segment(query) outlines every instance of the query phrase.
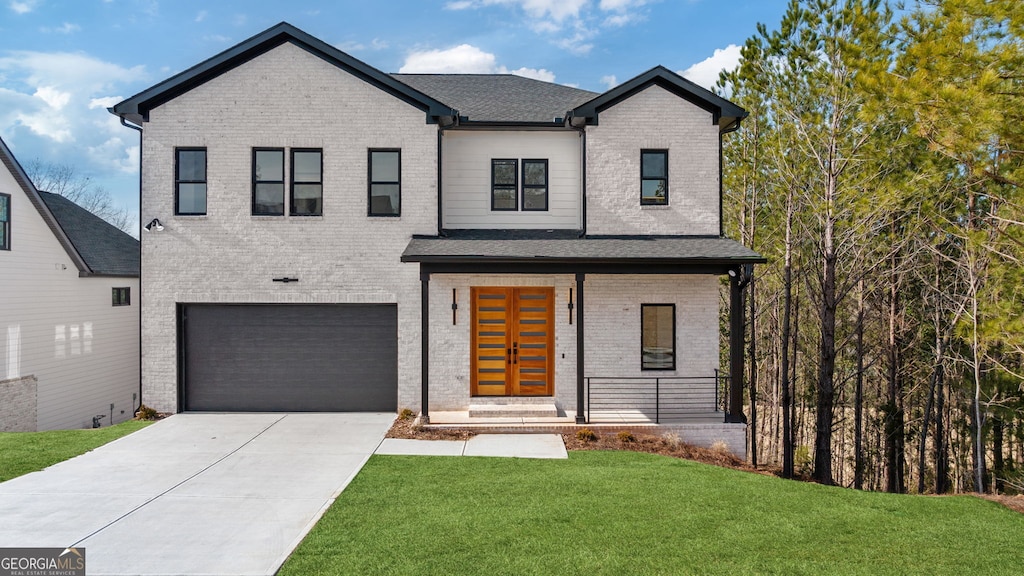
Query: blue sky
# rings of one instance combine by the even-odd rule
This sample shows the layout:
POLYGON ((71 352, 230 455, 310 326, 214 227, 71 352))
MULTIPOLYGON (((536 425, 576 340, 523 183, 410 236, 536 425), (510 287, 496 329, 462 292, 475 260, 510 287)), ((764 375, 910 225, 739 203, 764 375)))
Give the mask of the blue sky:
POLYGON ((291 0, 0 0, 0 135, 24 165, 35 159, 69 164, 109 191, 118 204, 138 213, 138 137, 107 112, 105 108, 284 20, 386 72, 514 73, 600 92, 660 63, 708 87, 722 67, 734 67, 744 40, 755 33, 757 21, 774 28, 786 7, 781 0, 291 0))

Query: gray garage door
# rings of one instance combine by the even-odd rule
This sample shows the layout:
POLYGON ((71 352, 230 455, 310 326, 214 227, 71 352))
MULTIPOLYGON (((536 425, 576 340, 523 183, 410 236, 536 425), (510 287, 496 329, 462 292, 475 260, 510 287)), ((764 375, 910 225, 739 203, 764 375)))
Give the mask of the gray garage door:
POLYGON ((187 305, 182 308, 181 317, 183 409, 190 411, 395 411, 397 406, 397 307, 393 305, 187 305))

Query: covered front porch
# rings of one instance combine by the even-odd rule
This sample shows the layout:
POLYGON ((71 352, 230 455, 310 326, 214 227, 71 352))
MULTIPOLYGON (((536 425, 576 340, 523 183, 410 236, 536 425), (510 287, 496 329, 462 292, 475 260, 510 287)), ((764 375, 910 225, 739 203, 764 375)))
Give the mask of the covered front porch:
POLYGON ((724 430, 745 430, 741 388, 729 384, 742 381, 743 289, 761 256, 726 238, 633 236, 578 237, 576 231, 473 231, 450 231, 443 237, 414 237, 401 261, 419 263, 421 283, 421 359, 420 422, 432 426, 480 427, 495 430, 575 427, 678 427, 720 436, 724 430), (727 373, 719 370, 719 277, 730 276, 730 365, 727 373), (550 345, 530 344, 535 350, 520 349, 520 335, 547 335, 550 345), (479 301, 480 294, 494 294, 509 301, 508 313, 501 300, 479 301), (519 366, 519 359, 542 361, 527 369, 519 366), (500 387, 506 371, 510 382, 530 385, 500 387), (508 326, 502 314, 521 322, 532 324, 508 326), (537 300, 519 303, 519 294, 537 300))

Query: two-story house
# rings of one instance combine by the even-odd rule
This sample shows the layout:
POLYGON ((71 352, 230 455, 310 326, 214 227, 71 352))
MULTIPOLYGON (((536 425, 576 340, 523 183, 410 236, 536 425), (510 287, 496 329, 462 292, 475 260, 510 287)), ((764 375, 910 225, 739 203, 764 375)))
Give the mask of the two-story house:
MULTIPOLYGON (((419 411, 424 418, 452 412, 532 416, 567 415, 578 423, 608 419, 714 418, 745 434, 738 396, 725 403, 719 368, 720 277, 732 275, 734 309, 753 264, 764 259, 722 235, 721 140, 747 114, 742 109, 659 66, 603 94, 509 75, 386 74, 283 22, 111 108, 112 112, 142 131, 141 215, 162 225, 143 235, 142 340, 144 402, 164 411, 419 411)), ((734 313, 733 332, 742 339, 742 315, 734 313)), ((742 373, 742 355, 733 354, 733 373, 742 373)))
POLYGON ((60 195, 38 191, 7 145, 0 139, 0 431, 30 431, 104 426, 132 418, 139 403, 139 241, 60 195))

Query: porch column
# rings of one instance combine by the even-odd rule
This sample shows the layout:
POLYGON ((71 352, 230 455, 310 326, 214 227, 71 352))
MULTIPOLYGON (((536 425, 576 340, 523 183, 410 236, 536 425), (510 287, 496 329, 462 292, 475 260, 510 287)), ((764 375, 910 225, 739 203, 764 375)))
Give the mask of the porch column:
POLYGON ((584 324, 584 289, 585 273, 577 273, 575 278, 577 295, 576 302, 577 370, 577 407, 575 420, 576 424, 586 424, 585 410, 585 396, 584 381, 585 352, 584 339, 585 335, 584 324))
POLYGON ((424 424, 429 423, 428 407, 429 403, 429 287, 430 273, 421 270, 420 276, 421 284, 421 420, 424 424))
POLYGON ((745 283, 742 277, 742 268, 729 270, 730 280, 730 373, 728 410, 726 416, 727 422, 746 423, 746 418, 742 411, 743 395, 744 355, 744 332, 745 320, 744 291, 745 283))

